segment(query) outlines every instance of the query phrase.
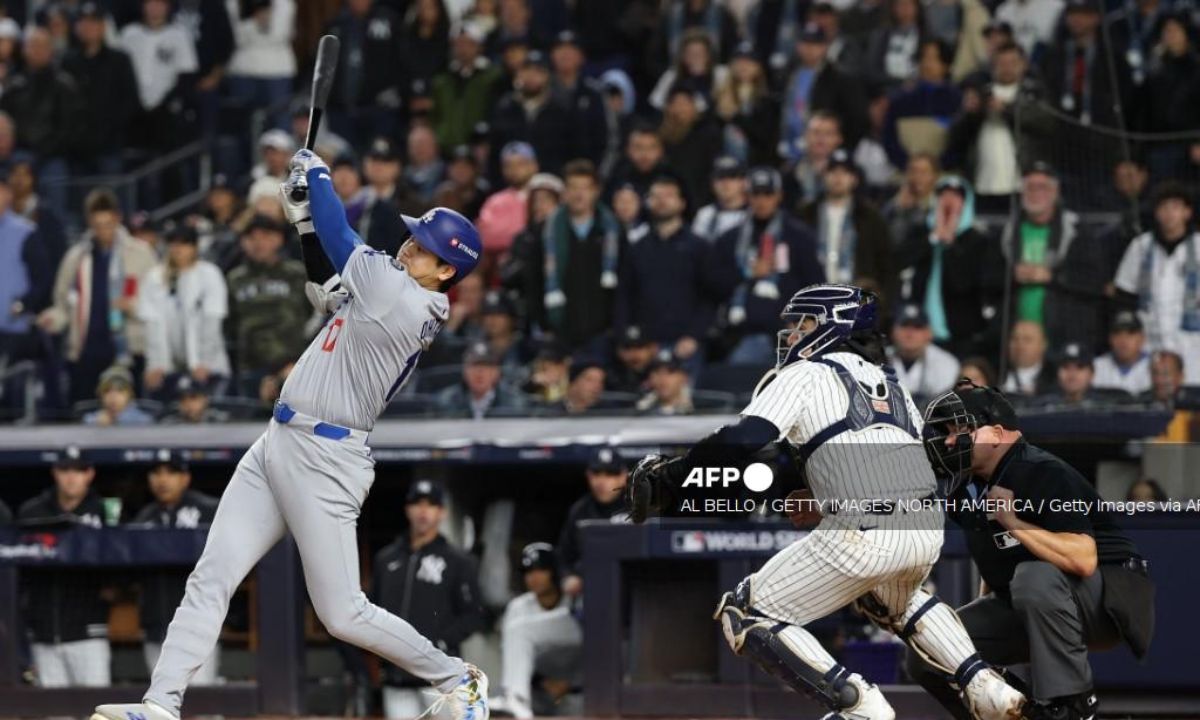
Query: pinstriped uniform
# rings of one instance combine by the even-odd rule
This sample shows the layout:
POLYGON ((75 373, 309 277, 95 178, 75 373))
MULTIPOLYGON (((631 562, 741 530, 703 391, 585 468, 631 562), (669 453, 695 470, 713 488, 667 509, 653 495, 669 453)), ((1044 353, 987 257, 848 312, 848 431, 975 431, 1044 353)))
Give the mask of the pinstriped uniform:
MULTIPOLYGON (((882 423, 842 432, 813 450, 804 468, 815 499, 823 502, 823 519, 813 532, 772 557, 751 579, 751 606, 758 613, 793 626, 782 632, 812 666, 825 673, 836 662, 802 626, 867 596, 887 626, 902 628, 910 617, 920 615, 916 642, 950 672, 976 651, 951 608, 940 603, 920 613, 932 597, 920 588, 939 555, 943 538, 943 514, 938 510, 900 510, 899 501, 916 501, 935 492, 936 482, 920 440, 896 425, 882 423), (873 515, 862 505, 881 500, 898 501, 896 512, 873 515)), ((846 418, 852 398, 834 368, 817 362, 801 361, 788 365, 741 413, 770 420, 794 446, 802 447, 825 429, 846 418)), ((832 353, 824 357, 845 368, 878 408, 885 405, 889 386, 883 369, 851 353, 832 353)), ((907 391, 901 389, 903 402, 919 436, 922 425, 921 416, 907 391)))

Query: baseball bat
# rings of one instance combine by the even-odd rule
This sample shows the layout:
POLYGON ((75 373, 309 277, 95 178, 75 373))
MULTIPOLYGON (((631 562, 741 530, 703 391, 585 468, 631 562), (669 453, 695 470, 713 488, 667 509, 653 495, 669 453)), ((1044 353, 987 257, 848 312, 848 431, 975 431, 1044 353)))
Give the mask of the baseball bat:
MULTIPOLYGON (((340 39, 333 35, 324 35, 319 42, 312 80, 309 122, 304 148, 309 150, 313 149, 334 79, 340 52, 340 39)), ((302 202, 307 194, 307 188, 296 187, 291 191, 292 199, 297 202, 302 202)))

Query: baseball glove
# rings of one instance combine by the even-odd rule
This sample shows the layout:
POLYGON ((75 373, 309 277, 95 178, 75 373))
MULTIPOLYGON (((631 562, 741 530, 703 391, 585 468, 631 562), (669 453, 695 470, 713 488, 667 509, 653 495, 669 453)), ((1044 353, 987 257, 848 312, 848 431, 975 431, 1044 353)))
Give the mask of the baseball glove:
POLYGON ((674 495, 663 481, 668 481, 668 469, 671 464, 679 462, 680 458, 666 458, 658 454, 652 454, 643 458, 635 467, 630 476, 628 484, 627 499, 631 521, 640 524, 653 514, 661 514, 665 502, 674 495))

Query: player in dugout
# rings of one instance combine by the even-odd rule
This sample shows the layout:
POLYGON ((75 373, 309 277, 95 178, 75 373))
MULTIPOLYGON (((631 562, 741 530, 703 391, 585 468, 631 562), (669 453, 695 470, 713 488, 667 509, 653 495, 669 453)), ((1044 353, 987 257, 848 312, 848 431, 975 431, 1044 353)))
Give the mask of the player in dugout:
MULTIPOLYGON (((1091 720, 1099 715, 1088 658, 1088 650, 1109 649, 1124 641, 1138 658, 1145 656, 1154 630, 1153 586, 1146 561, 1100 503, 1100 496, 1079 472, 1056 456, 1029 443, 1018 429, 1016 413, 1000 391, 963 380, 954 390, 935 399, 926 410, 925 437, 927 455, 946 485, 947 514, 965 532, 968 549, 983 578, 980 597, 956 611, 984 661, 999 667, 1029 662, 1031 686, 1025 715, 1031 720, 1091 720)), ((911 652, 908 664, 910 674, 957 718, 969 719, 945 675, 911 652)))

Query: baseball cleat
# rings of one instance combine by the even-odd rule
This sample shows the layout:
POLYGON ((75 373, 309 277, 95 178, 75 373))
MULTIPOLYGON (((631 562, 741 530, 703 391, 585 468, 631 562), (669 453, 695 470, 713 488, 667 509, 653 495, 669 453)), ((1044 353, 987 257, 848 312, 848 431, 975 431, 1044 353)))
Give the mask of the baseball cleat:
POLYGON ((141 703, 129 704, 107 704, 96 707, 95 711, 89 720, 179 720, 179 717, 159 705, 149 701, 141 703))
POLYGON ((447 720, 488 720, 490 714, 488 702, 488 678, 478 667, 468 663, 466 672, 453 690, 440 696, 421 717, 443 718, 447 720))
POLYGON ((850 675, 848 681, 858 689, 859 700, 853 707, 841 709, 823 716, 822 720, 895 720, 896 716, 895 712, 877 686, 864 680, 858 673, 850 675))
POLYGON ((520 720, 527 720, 534 717, 530 704, 513 693, 505 692, 489 701, 489 711, 492 718, 503 717, 511 717, 520 720))
POLYGON ((1006 683, 996 671, 990 668, 981 671, 973 677, 963 692, 964 699, 973 716, 981 720, 1021 720, 1024 716, 1026 700, 1024 695, 1006 683))
POLYGON ((713 620, 719 620, 725 638, 730 647, 736 655, 740 655, 746 634, 755 623, 748 622, 745 613, 736 606, 734 593, 725 591, 713 615, 713 620))

